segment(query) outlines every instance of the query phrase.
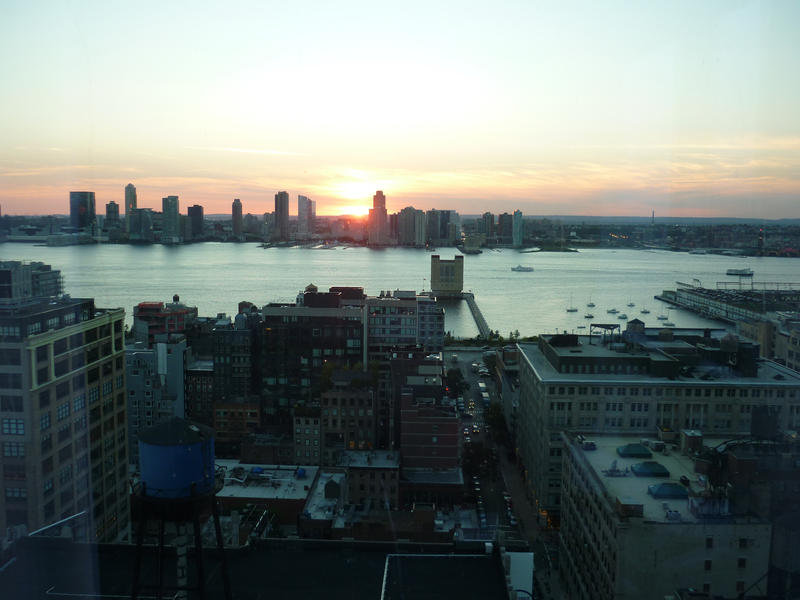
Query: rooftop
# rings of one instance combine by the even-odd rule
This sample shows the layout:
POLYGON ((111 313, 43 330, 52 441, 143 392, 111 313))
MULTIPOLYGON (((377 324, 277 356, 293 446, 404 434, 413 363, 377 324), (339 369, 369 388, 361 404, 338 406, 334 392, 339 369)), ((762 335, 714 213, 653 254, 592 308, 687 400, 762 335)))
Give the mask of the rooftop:
MULTIPOLYGON (((559 372, 551 363, 536 343, 519 343, 522 360, 530 365, 543 382, 585 383, 589 385, 622 384, 651 384, 661 382, 668 386, 677 383, 697 385, 741 384, 760 385, 765 384, 795 386, 800 385, 800 373, 768 360, 757 359, 757 377, 745 377, 726 365, 703 363, 692 367, 692 374, 681 374, 673 379, 651 375, 647 372, 631 373, 595 373, 559 372)), ((669 340, 648 340, 647 347, 639 347, 633 350, 625 348, 624 342, 603 344, 597 336, 590 340, 589 336, 575 336, 578 344, 550 347, 560 356, 578 356, 591 359, 610 358, 645 358, 654 362, 675 360, 670 355, 677 356, 681 354, 694 351, 695 346, 679 339, 669 340)))
POLYGON ((342 489, 346 482, 346 475, 342 472, 322 471, 320 474, 315 486, 312 488, 305 506, 304 515, 308 518, 316 520, 322 520, 333 519, 336 515, 342 503, 342 489), (339 486, 339 493, 338 497, 326 497, 326 486, 329 482, 333 482, 339 486))
MULTIPOLYGON (((599 436, 590 438, 595 449, 587 449, 575 439, 570 440, 572 449, 585 459, 595 479, 604 489, 612 505, 623 505, 622 510, 629 516, 642 518, 646 521, 663 523, 670 522, 700 522, 704 518, 696 516, 690 508, 690 496, 701 500, 707 493, 709 485, 705 477, 696 473, 693 460, 669 445, 657 444, 656 439, 648 443, 651 456, 623 457, 617 449, 633 444, 641 444, 641 438, 629 436, 599 436), (655 449, 664 446, 664 451, 655 449)), ((728 517, 727 504, 724 500, 716 516, 728 517)), ((713 446, 722 443, 723 439, 704 439, 704 445, 713 446)))
POLYGON ((236 460, 224 459, 216 459, 215 465, 224 469, 224 487, 216 494, 220 499, 233 498, 275 500, 304 500, 309 494, 309 489, 320 467, 312 466, 270 465, 242 463, 236 460))

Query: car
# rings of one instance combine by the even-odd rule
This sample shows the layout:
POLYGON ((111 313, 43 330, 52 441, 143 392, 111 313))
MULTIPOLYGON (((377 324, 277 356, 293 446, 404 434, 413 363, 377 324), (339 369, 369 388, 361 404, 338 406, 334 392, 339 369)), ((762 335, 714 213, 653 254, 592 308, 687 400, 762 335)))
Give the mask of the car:
POLYGON ((466 436, 468 437, 465 437, 465 443, 469 444, 472 441, 470 436, 466 436))
POLYGON ((502 496, 506 501, 510 501, 512 497, 510 493, 506 492, 503 492, 502 496))
POLYGON ((463 434, 466 436, 470 434, 470 429, 465 427, 463 430, 463 434))
POLYGON ((517 524, 518 523, 516 518, 512 515, 509 519, 509 524, 512 526, 516 526, 517 524))
POLYGON ((480 432, 480 428, 476 425, 474 425, 472 429, 472 432, 476 434, 479 434, 480 432))
POLYGON ((481 490, 480 486, 479 485, 475 485, 473 489, 476 494, 480 494, 481 490))

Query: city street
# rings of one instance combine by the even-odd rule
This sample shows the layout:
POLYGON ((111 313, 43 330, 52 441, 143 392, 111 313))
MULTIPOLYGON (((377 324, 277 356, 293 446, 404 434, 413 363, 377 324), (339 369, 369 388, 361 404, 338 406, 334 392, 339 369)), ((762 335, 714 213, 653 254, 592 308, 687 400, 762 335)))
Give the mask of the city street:
MULTIPOLYGON (((481 500, 489 527, 495 526, 501 529, 507 544, 512 547, 526 543, 534 554, 536 598, 553 599, 560 598, 557 567, 558 540, 556 532, 547 532, 540 527, 537 513, 526 493, 521 473, 514 461, 508 457, 508 448, 497 444, 486 430, 485 409, 480 399, 479 382, 484 382, 492 402, 498 401, 493 380, 489 377, 481 377, 472 368, 473 362, 482 366, 484 350, 480 348, 449 348, 444 355, 447 369, 458 367, 471 388, 464 394, 465 403, 474 400, 474 409, 467 408, 467 412, 472 413, 472 418, 462 418, 461 429, 468 428, 471 444, 481 445, 486 449, 487 462, 477 473, 481 500), (510 495, 512 512, 517 524, 511 525, 504 493, 510 495), (481 433, 472 431, 476 425, 481 433), (453 355, 458 356, 454 362, 453 355)), ((473 482, 470 478, 468 488, 474 489, 473 482)), ((471 472, 464 475, 472 478, 471 472)))

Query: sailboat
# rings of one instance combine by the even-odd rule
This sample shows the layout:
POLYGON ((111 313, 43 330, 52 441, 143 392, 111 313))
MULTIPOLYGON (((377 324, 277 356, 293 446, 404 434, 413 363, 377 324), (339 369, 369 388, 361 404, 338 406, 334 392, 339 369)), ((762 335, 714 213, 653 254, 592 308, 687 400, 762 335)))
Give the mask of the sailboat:
POLYGON ((572 295, 570 295, 570 303, 566 310, 568 313, 578 312, 578 309, 572 305, 572 295))
POLYGON ((594 302, 591 300, 591 296, 589 300, 589 301, 586 306, 589 308, 593 308, 596 306, 594 302))
MULTIPOLYGON (((675 325, 672 321, 671 322, 667 316, 667 319, 663 321, 664 326, 670 327, 674 327, 675 325)), ((669 316, 669 311, 672 309, 667 309, 667 312, 669 316)))
POLYGON ((650 314, 650 310, 645 307, 640 310, 641 314, 650 314))

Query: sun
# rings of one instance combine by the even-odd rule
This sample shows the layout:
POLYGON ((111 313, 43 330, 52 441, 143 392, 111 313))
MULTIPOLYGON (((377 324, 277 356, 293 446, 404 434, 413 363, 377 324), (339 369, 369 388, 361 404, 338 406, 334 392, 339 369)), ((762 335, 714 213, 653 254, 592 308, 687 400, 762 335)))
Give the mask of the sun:
POLYGON ((362 181, 352 181, 347 181, 337 182, 333 187, 333 194, 345 200, 358 201, 367 201, 371 199, 376 190, 381 188, 375 187, 374 182, 362 181))

